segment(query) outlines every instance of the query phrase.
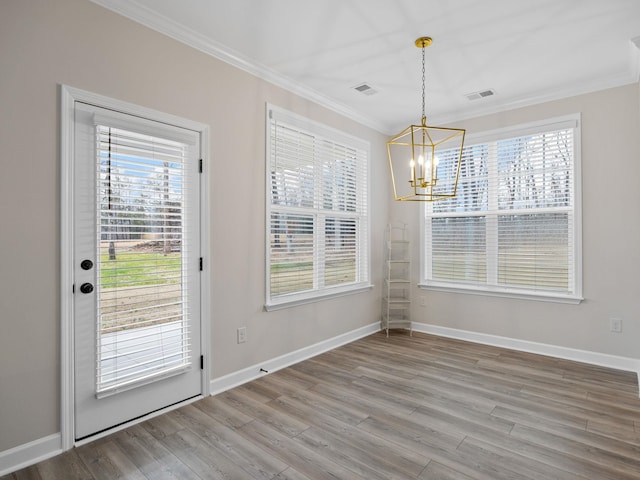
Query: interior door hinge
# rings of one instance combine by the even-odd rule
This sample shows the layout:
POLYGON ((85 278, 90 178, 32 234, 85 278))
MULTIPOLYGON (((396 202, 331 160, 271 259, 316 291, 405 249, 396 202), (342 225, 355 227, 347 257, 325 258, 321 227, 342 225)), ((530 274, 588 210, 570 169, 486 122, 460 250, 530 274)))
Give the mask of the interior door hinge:
POLYGON ((200 357, 200 367, 202 371, 204 368, 204 357, 202 354, 200 357))
POLYGON ((203 159, 199 159, 199 173, 202 173, 203 171, 203 159))
POLYGON ((204 258, 200 257, 199 262, 199 270, 202 271, 203 271, 203 259, 204 258))

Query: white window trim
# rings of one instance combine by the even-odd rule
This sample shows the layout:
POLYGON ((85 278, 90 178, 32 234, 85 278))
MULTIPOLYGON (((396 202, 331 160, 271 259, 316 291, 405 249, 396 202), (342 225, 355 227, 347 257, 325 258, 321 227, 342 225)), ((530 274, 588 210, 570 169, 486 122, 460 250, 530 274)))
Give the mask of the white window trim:
POLYGON ((364 140, 274 105, 266 103, 265 114, 265 214, 265 298, 264 311, 271 311, 279 310, 305 304, 313 303, 347 295, 358 294, 372 289, 371 276, 371 198, 370 146, 368 142, 364 140), (270 112, 275 112, 280 117, 302 129, 322 135, 336 142, 341 142, 345 144, 365 151, 367 158, 367 208, 366 215, 368 220, 365 231, 366 243, 366 249, 357 260, 367 262, 365 267, 368 277, 366 281, 355 284, 325 288, 318 290, 287 294, 277 298, 272 298, 270 294, 270 247, 269 243, 270 233, 271 194, 270 160, 269 156, 271 151, 270 136, 270 112))
POLYGON ((421 208, 420 221, 420 281, 417 286, 422 289, 434 291, 498 297, 571 304, 579 304, 583 299, 582 236, 582 189, 581 150, 581 114, 577 113, 564 116, 477 133, 468 134, 464 143, 470 145, 538 133, 554 129, 573 128, 574 132, 574 221, 573 225, 574 247, 574 258, 575 294, 566 294, 488 285, 468 285, 460 283, 427 280, 427 267, 430 263, 430 251, 425 244, 426 210, 427 206, 423 204, 421 208))

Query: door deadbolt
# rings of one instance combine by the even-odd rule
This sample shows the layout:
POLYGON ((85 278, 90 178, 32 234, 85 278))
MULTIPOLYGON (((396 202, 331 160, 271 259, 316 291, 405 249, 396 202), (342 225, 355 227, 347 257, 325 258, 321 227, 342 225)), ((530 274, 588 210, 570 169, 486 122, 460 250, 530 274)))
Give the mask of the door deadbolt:
POLYGON ((94 287, 93 286, 91 283, 83 283, 80 287, 80 291, 85 294, 87 294, 93 292, 94 287))
POLYGON ((82 261, 80 267, 84 270, 89 270, 93 267, 93 263, 91 260, 87 259, 86 259, 82 261))

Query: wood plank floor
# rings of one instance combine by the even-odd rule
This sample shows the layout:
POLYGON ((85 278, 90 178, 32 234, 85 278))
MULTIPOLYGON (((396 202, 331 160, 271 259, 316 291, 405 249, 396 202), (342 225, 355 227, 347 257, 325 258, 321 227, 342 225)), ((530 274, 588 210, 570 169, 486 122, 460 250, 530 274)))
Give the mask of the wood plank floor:
POLYGON ((210 397, 80 447, 0 479, 66 479, 195 479, 427 479, 431 480, 566 479, 640 479, 640 402, 636 374, 416 333, 393 332, 388 338, 378 333, 213 397, 210 397))

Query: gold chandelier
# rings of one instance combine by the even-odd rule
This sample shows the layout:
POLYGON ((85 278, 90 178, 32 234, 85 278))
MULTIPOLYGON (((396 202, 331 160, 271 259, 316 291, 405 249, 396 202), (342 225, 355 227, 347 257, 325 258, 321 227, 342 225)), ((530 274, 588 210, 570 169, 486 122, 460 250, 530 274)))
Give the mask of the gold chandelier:
POLYGON ((415 42, 415 46, 422 49, 422 110, 421 125, 411 125, 388 141, 387 146, 395 199, 401 201, 432 201, 454 197, 456 193, 464 143, 465 129, 427 126, 425 110, 425 48, 432 44, 431 37, 420 37, 415 42))

